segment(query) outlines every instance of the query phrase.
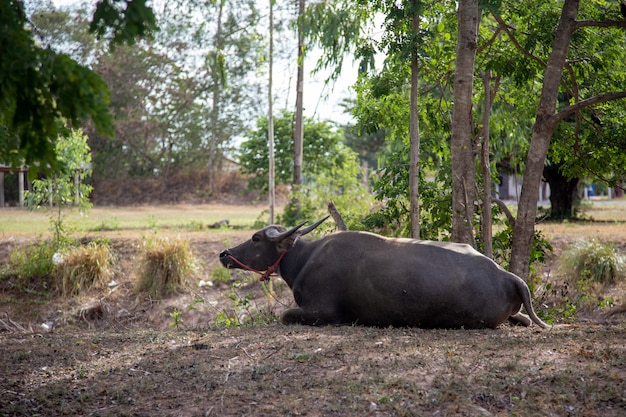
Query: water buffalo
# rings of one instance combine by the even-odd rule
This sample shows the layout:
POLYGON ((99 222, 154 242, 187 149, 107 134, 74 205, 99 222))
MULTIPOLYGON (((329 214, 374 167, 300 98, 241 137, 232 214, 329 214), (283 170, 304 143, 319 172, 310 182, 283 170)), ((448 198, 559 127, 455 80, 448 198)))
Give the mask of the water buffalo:
POLYGON ((225 267, 267 272, 260 279, 267 279, 272 272, 278 272, 291 288, 298 307, 286 310, 281 315, 281 322, 285 324, 298 323, 312 325, 335 324, 355 324, 375 326, 414 326, 426 328, 495 328, 507 320, 528 326, 533 322, 543 328, 549 327, 538 318, 532 308, 529 289, 522 279, 506 270, 468 245, 401 238, 387 238, 368 232, 345 231, 333 233, 312 241, 299 239, 324 221, 324 219, 302 230, 304 223, 289 230, 281 226, 271 225, 255 233, 250 240, 220 253, 220 261, 225 267), (531 319, 520 313, 522 304, 531 319))

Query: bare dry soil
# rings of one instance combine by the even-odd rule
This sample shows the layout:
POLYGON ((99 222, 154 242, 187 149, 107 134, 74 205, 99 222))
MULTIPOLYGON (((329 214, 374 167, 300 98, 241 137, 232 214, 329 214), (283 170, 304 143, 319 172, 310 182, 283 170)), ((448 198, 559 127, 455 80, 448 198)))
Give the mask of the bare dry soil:
MULTIPOLYGON (((282 326, 271 318, 293 303, 291 295, 277 277, 273 282, 271 296, 254 277, 244 276, 241 286, 228 282, 199 286, 200 280, 211 281, 219 252, 227 243, 243 240, 249 232, 233 231, 229 234, 190 233, 191 246, 203 265, 203 273, 182 292, 162 300, 155 300, 133 291, 133 272, 140 247, 138 237, 112 238, 116 260, 112 280, 117 283, 77 299, 48 298, 45 291, 24 292, 4 282, 0 287, 0 416, 482 416, 626 416, 626 323, 623 314, 609 322, 601 315, 554 326, 551 330, 505 326, 495 330, 431 330, 396 328, 282 326), (232 325, 260 313, 266 314, 258 324, 232 325)), ((0 261, 5 261, 10 249, 25 242, 0 242, 0 261)))

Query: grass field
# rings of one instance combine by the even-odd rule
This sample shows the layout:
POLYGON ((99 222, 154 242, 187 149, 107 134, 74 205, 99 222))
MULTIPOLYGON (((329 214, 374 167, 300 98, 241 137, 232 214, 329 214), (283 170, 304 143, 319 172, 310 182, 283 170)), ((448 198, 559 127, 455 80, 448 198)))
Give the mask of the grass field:
MULTIPOLYGON (((267 205, 188 205, 172 205, 125 207, 95 207, 83 213, 76 210, 64 212, 64 220, 78 235, 93 232, 137 231, 156 229, 172 229, 178 231, 192 232, 205 229, 209 225, 227 219, 231 226, 239 228, 252 228, 257 220, 268 221, 267 205)), ((626 235, 626 200, 621 200, 586 202, 581 209, 583 220, 574 222, 541 222, 537 227, 549 238, 556 237, 562 233, 572 237, 599 238, 607 240, 618 240, 626 235)), ((51 217, 56 218, 58 212, 45 209, 35 210, 12 208, 0 209, 0 236, 22 236, 27 237, 46 236, 49 232, 51 217)))
MULTIPOLYGON (((264 219, 268 217, 265 206, 257 205, 225 206, 227 205, 181 205, 159 206, 117 207, 96 207, 83 213, 76 210, 64 212, 64 221, 78 234, 106 231, 108 232, 159 229, 175 229, 187 231, 201 230, 212 224, 222 220, 228 219, 231 226, 251 228, 257 220, 264 214, 264 219)), ((14 208, 0 209, 0 236, 4 235, 29 237, 49 234, 51 217, 55 218, 59 213, 47 209, 39 210, 31 210, 14 208)))

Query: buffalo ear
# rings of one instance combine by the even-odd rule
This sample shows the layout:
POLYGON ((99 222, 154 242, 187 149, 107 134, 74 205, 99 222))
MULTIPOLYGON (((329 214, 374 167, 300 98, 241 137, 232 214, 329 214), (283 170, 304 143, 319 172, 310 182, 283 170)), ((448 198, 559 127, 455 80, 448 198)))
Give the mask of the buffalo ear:
POLYGON ((306 223, 305 221, 297 226, 289 230, 281 232, 275 227, 271 227, 265 230, 265 235, 268 240, 272 242, 280 242, 288 237, 292 235, 306 223))
POLYGON ((312 225, 300 231, 300 234, 301 236, 306 234, 312 231, 320 225, 331 216, 326 216, 312 225))

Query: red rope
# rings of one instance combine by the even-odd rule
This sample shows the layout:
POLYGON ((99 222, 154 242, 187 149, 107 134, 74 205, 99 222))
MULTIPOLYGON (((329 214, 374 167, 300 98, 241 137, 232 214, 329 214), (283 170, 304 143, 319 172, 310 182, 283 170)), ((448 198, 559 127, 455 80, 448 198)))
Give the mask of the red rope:
POLYGON ((244 269, 261 275, 259 279, 260 281, 264 281, 269 279, 271 275, 276 273, 280 263, 285 255, 286 255, 287 251, 283 251, 279 257, 273 265, 269 266, 265 272, 259 271, 243 263, 233 256, 229 254, 228 257, 234 262, 244 269))

